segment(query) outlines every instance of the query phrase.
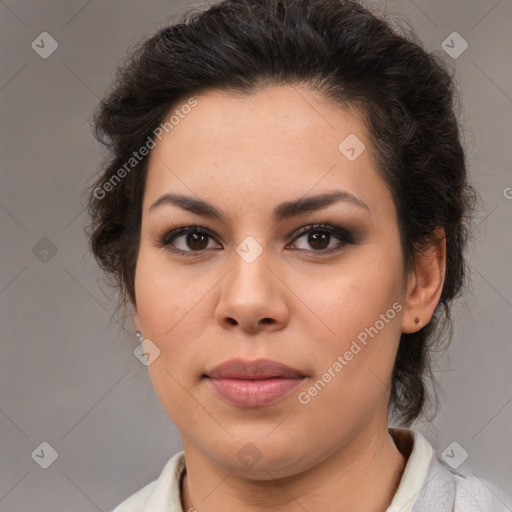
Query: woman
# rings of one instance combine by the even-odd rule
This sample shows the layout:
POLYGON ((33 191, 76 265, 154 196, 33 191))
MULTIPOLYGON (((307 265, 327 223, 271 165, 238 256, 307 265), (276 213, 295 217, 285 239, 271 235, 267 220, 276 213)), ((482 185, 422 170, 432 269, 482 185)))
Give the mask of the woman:
POLYGON ((101 104, 95 119, 96 137, 110 148, 110 156, 90 193, 91 245, 96 258, 120 290, 125 306, 131 308, 144 362, 163 407, 181 433, 184 451, 171 458, 158 478, 117 507, 114 511, 335 511, 339 512, 511 510, 512 500, 489 483, 457 474, 418 432, 406 428, 423 413, 428 402, 429 355, 447 325, 450 305, 464 284, 463 254, 473 199, 453 106, 451 77, 439 61, 355 2, 335 0, 226 0, 150 37, 121 69, 111 91, 101 104), (391 418, 404 428, 389 428, 391 418))

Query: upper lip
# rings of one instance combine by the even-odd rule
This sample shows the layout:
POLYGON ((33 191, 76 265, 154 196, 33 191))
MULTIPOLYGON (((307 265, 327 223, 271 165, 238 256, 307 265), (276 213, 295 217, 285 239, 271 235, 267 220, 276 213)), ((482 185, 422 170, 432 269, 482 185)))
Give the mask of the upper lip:
POLYGON ((267 359, 248 360, 238 359, 233 359, 221 363, 207 372, 206 376, 211 378, 242 379, 251 380, 273 378, 303 378, 304 374, 298 370, 273 360, 267 359))

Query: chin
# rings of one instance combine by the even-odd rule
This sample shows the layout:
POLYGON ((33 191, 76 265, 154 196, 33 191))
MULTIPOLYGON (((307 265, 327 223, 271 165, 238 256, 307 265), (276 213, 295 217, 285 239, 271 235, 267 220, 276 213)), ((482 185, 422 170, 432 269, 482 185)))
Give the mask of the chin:
POLYGON ((245 478, 262 481, 289 477, 308 469, 314 462, 307 463, 309 458, 307 453, 298 453, 296 443, 284 444, 282 440, 277 438, 273 442, 263 437, 254 440, 231 442, 228 447, 220 453, 214 455, 218 463, 239 476, 245 478))

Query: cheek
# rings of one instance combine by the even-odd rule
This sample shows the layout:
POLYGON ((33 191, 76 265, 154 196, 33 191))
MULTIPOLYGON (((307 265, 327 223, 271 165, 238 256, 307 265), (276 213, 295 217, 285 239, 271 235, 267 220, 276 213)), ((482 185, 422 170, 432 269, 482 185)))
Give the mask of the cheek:
POLYGON ((334 407, 341 404, 349 410, 355 410, 360 402, 367 401, 368 411, 385 395, 387 384, 390 380, 401 332, 401 259, 398 253, 387 259, 374 247, 368 247, 366 251, 344 267, 333 267, 323 279, 300 279, 301 289, 297 292, 308 298, 307 304, 322 321, 308 311, 308 317, 318 326, 309 330, 315 343, 315 355, 320 381, 311 391, 313 395, 321 390, 322 398, 316 402, 326 402, 334 407))
POLYGON ((185 420, 180 411, 188 411, 188 414, 196 414, 188 394, 184 389, 188 389, 195 377, 199 377, 197 363, 199 333, 205 318, 204 303, 200 300, 211 286, 203 278, 191 282, 190 270, 181 271, 170 266, 166 260, 152 250, 141 247, 137 264, 135 283, 137 310, 144 337, 150 339, 160 350, 159 356, 148 368, 149 373, 155 392, 171 420, 181 427, 185 420))
POLYGON ((195 264, 180 267, 170 264, 168 259, 150 248, 141 247, 135 279, 135 285, 138 315, 144 337, 150 339, 160 350, 159 356, 148 368, 156 393, 170 416, 175 403, 178 411, 187 405, 187 393, 183 394, 183 389, 195 385, 204 370, 203 357, 205 353, 205 332, 212 323, 213 310, 211 295, 218 280, 218 275, 198 270, 195 264))
MULTIPOLYGON (((190 317, 197 317, 196 307, 199 306, 201 297, 205 295, 208 289, 205 279, 191 280, 190 267, 184 269, 172 268, 160 254, 156 254, 152 249, 141 248, 138 260, 135 281, 137 308, 144 334, 147 338, 151 336, 156 340, 162 340, 172 336, 172 331, 178 331, 182 324, 190 324, 190 317)), ((196 326, 196 321, 191 323, 196 326)))
POLYGON ((340 431, 356 424, 365 424, 377 412, 386 408, 393 367, 401 332, 401 305, 391 283, 384 290, 371 287, 362 287, 360 279, 356 286, 346 286, 343 291, 331 296, 329 301, 324 296, 325 306, 324 315, 325 321, 335 333, 323 338, 317 330, 315 343, 316 349, 311 350, 316 361, 315 366, 318 373, 301 396, 299 401, 312 416, 325 416, 327 410, 331 427, 325 427, 325 435, 332 434, 332 431, 340 431))
POLYGON ((298 322, 305 320, 314 328, 317 336, 330 341, 338 348, 356 337, 367 328, 371 327, 391 308, 385 320, 393 320, 397 315, 396 308, 392 309, 393 303, 401 301, 401 280, 396 277, 401 275, 399 261, 391 268, 382 258, 378 259, 368 250, 368 255, 360 255, 352 261, 347 261, 342 265, 334 265, 314 273, 300 274, 293 279, 293 290, 298 298, 296 309, 304 311, 299 316, 298 322))

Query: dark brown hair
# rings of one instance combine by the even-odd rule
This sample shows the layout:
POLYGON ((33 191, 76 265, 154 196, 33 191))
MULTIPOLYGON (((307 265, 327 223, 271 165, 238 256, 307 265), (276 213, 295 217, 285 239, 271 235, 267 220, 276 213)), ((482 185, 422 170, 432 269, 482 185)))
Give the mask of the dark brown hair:
POLYGON ((139 44, 119 69, 112 87, 98 106, 94 119, 94 136, 110 150, 99 176, 89 190, 90 242, 94 256, 119 291, 124 304, 135 303, 134 280, 141 225, 141 210, 148 156, 142 158, 132 170, 125 165, 138 149, 147 144, 155 130, 180 103, 205 90, 218 89, 251 94, 263 85, 302 84, 339 104, 355 108, 365 117, 380 172, 391 190, 397 208, 404 261, 404 274, 414 268, 415 255, 435 241, 436 228, 443 227, 446 234, 447 259, 446 276, 441 298, 431 321, 416 333, 402 334, 393 373, 389 412, 407 426, 423 412, 429 397, 425 378, 431 377, 430 355, 450 321, 450 303, 460 292, 465 276, 464 249, 475 195, 467 182, 465 159, 454 109, 454 87, 449 71, 438 57, 424 50, 411 34, 401 35, 385 21, 351 0, 224 0, 201 12, 191 12, 178 23, 163 28, 139 44))

